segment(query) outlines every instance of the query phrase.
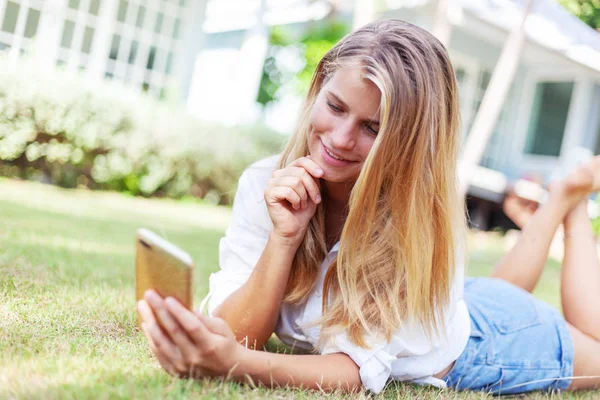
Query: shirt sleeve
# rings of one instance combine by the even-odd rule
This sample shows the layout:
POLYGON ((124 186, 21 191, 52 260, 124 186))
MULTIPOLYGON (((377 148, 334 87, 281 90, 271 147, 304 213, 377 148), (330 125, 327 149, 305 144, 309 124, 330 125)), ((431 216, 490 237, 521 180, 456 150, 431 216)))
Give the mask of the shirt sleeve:
POLYGON ((210 315, 233 293, 237 290, 248 280, 266 245, 272 225, 268 213, 264 199, 264 192, 267 182, 271 175, 271 170, 250 167, 242 175, 238 183, 238 188, 234 200, 231 223, 219 245, 219 258, 220 270, 210 275, 209 282, 208 311, 210 315))
MULTIPOLYGON (((350 341, 345 333, 334 336, 325 346, 322 350, 321 354, 343 353, 347 355, 357 364, 361 381, 364 387, 376 394, 382 391, 391 375, 392 369, 392 364, 397 358, 389 354, 386 342, 381 340, 376 342, 377 344, 368 349, 362 348, 350 341)), ((367 342, 373 342, 370 338, 366 338, 367 342)))

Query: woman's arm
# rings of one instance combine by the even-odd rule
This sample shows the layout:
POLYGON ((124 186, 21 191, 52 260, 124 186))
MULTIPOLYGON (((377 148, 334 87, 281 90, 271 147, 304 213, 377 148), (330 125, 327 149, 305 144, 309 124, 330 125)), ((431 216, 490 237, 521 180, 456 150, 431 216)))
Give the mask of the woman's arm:
POLYGON ((164 369, 172 375, 186 377, 199 377, 208 376, 223 377, 242 382, 260 383, 272 387, 294 386, 309 389, 357 391, 361 388, 359 368, 351 358, 345 354, 339 353, 324 355, 297 355, 277 354, 248 349, 236 341, 230 328, 224 320, 190 312, 174 299, 163 300, 156 292, 148 291, 145 296, 146 301, 138 302, 138 308, 143 321, 142 328, 153 352, 164 369), (156 320, 160 320, 160 327, 156 320))
POLYGON ((358 366, 350 357, 342 353, 323 355, 292 355, 271 353, 242 348, 239 363, 231 373, 237 381, 259 383, 271 387, 283 387, 287 386, 300 387, 306 389, 318 389, 326 391, 332 391, 338 389, 349 392, 356 392, 361 390, 361 383, 358 366))
MULTIPOLYGON (((239 247, 237 262, 252 263, 252 272, 245 283, 225 299, 213 314, 225 320, 233 330, 237 339, 252 348, 262 348, 275 329, 294 257, 305 235, 308 226, 321 200, 319 187, 316 180, 324 174, 319 166, 307 157, 302 157, 286 168, 274 171, 264 193, 264 199, 272 224, 272 228, 262 254, 258 260, 244 259, 245 247, 251 238, 246 237, 253 234, 252 223, 242 224, 244 220, 257 211, 255 204, 249 207, 245 196, 251 188, 242 179, 234 203, 234 220, 238 223, 230 232, 229 242, 239 247)), ((236 269, 234 265, 229 269, 236 269)))
POLYGON ((264 345, 274 331, 283 299, 293 259, 298 246, 294 243, 278 237, 272 233, 269 238, 264 251, 247 282, 224 301, 213 314, 225 320, 233 331, 238 341, 245 343, 248 347, 259 349, 264 345))

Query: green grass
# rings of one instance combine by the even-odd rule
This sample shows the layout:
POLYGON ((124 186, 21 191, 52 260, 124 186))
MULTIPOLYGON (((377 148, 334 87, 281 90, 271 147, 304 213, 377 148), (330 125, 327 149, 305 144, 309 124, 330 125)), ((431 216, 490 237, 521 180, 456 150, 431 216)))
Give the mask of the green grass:
MULTIPOLYGON (((128 197, 117 194, 72 190, 68 191, 39 184, 0 179, 0 398, 80 399, 85 398, 287 398, 313 399, 324 397, 324 393, 287 389, 272 390, 216 381, 186 381, 170 378, 152 358, 144 338, 135 326, 134 271, 134 231, 143 226, 154 230, 189 252, 196 262, 195 281, 195 305, 199 304, 207 289, 207 276, 218 268, 218 241, 229 222, 230 212, 228 208, 163 200, 150 200, 128 197)), ((389 386, 382 395, 386 398, 480 399, 487 396, 477 393, 461 393, 396 383, 389 386)), ((471 275, 488 275, 491 266, 502 254, 499 237, 488 235, 484 241, 473 236, 471 244, 475 246, 469 271, 471 275)), ((538 293, 542 298, 558 306, 558 264, 550 263, 538 293)), ((271 348, 278 348, 277 342, 272 341, 271 348)), ((578 397, 597 397, 590 393, 578 397)), ((368 398, 369 394, 363 393, 357 397, 368 398)), ((339 398, 344 396, 335 394, 328 397, 339 398)), ((534 395, 543 399, 551 396, 534 395)))

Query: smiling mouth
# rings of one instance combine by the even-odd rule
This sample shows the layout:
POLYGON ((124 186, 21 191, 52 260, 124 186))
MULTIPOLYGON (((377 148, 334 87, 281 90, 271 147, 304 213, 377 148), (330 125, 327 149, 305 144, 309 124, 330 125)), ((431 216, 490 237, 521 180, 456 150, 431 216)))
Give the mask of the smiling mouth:
POLYGON ((328 155, 330 155, 332 158, 342 161, 352 162, 351 161, 338 156, 332 153, 327 147, 328 146, 323 146, 328 155))

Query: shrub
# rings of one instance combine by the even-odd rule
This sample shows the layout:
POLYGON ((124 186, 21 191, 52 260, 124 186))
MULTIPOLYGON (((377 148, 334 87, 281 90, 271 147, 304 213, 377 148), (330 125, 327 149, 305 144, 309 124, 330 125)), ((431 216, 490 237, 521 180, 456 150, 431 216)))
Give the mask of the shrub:
POLYGON ((9 63, 2 54, 0 60, 0 174, 38 180, 66 187, 84 186, 89 188, 125 191, 135 195, 181 197, 190 195, 203 198, 210 193, 209 197, 222 203, 229 203, 239 176, 245 167, 254 160, 279 151, 284 137, 261 127, 225 127, 201 122, 179 107, 160 102, 112 82, 88 82, 83 75, 54 70, 45 70, 30 60, 21 60, 16 65, 9 63))

